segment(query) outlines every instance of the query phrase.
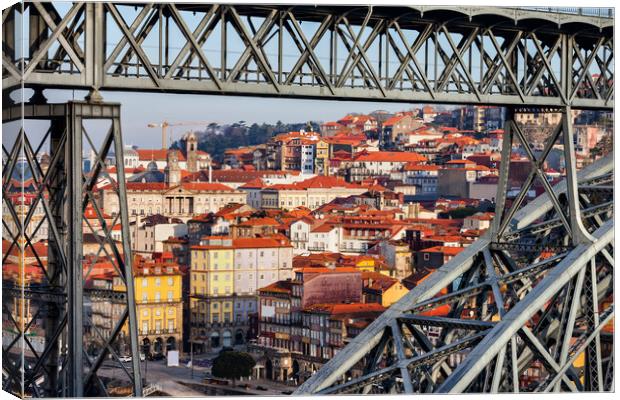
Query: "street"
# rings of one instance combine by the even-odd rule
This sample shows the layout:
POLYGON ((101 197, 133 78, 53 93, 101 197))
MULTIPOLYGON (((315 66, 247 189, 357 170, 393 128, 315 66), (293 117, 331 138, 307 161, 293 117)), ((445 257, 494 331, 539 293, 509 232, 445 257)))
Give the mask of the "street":
MULTIPOLYGON (((144 379, 145 363, 147 363, 146 383, 159 385, 164 393, 171 396, 194 397, 203 397, 207 395, 283 395, 293 391, 294 387, 261 379, 243 379, 236 382, 236 387, 232 388, 232 381, 227 385, 204 384, 204 377, 210 377, 210 368, 200 366, 197 364, 205 364, 204 360, 212 360, 217 354, 194 356, 193 379, 192 375, 192 369, 182 362, 178 367, 168 367, 165 360, 140 362, 141 372, 144 379), (247 388, 239 386, 247 384, 247 388), (266 390, 257 389, 259 387, 266 390)), ((121 367, 113 363, 105 362, 102 366, 100 375, 114 379, 125 380, 126 376, 121 367)), ((129 368, 129 362, 124 365, 129 368)), ((186 360, 187 356, 181 359, 186 360)))

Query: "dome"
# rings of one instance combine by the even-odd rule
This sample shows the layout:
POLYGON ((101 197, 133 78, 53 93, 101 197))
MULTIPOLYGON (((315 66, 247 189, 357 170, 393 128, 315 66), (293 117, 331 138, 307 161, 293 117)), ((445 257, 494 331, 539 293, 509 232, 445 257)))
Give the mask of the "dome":
POLYGON ((158 169, 157 163, 154 161, 152 161, 147 164, 147 171, 157 171, 158 169))

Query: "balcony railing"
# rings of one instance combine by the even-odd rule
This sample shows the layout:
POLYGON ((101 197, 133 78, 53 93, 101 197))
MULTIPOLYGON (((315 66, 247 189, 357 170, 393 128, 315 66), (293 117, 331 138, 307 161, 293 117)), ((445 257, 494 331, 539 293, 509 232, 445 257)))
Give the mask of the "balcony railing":
POLYGON ((327 251, 327 248, 323 246, 308 246, 307 249, 309 251, 319 251, 323 252, 327 251))
POLYGON ((144 299, 140 300, 139 304, 153 304, 172 303, 177 303, 182 301, 182 299, 180 298, 165 298, 163 299, 159 298, 161 299, 144 299))
POLYGON ((179 329, 173 328, 175 329, 159 329, 139 330, 139 335, 145 336, 148 335, 152 335, 171 334, 175 334, 180 333, 179 329))

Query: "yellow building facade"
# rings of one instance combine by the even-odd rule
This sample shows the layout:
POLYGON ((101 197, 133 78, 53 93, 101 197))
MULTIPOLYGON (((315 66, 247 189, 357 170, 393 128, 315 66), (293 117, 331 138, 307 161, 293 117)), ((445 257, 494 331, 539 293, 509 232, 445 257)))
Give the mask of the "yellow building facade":
POLYGON ((203 345, 211 340, 205 329, 214 325, 231 323, 234 306, 233 295, 234 291, 233 250, 230 243, 225 241, 221 246, 217 245, 193 246, 191 250, 190 285, 190 314, 191 328, 190 341, 203 345))
POLYGON ((166 354, 168 350, 177 350, 182 347, 183 323, 182 273, 178 265, 173 263, 160 263, 138 259, 134 264, 134 280, 137 318, 138 322, 138 336, 141 352, 145 351, 157 354, 166 354))

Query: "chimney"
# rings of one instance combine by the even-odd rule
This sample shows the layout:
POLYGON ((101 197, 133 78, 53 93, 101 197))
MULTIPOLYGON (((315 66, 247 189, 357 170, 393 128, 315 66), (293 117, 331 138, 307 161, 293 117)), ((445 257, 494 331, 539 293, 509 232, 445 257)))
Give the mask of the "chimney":
POLYGON ((210 162, 209 164, 209 173, 208 171, 209 177, 209 183, 212 183, 212 166, 210 162))

